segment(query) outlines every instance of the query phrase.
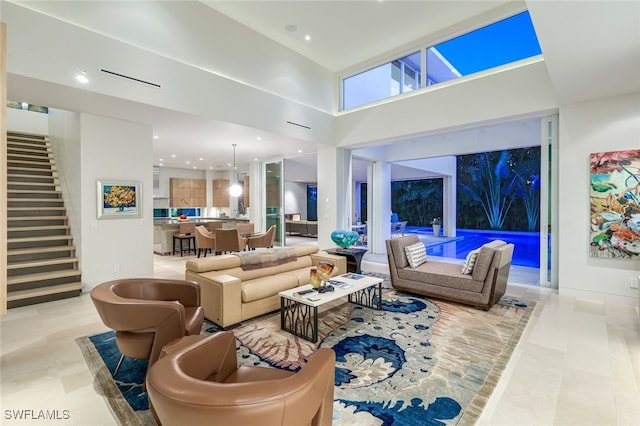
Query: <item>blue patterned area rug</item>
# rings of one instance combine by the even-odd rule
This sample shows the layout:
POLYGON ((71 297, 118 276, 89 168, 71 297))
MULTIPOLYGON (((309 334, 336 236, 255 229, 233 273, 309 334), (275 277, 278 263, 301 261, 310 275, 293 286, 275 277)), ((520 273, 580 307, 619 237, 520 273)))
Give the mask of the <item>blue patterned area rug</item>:
MULTIPOLYGON (((336 352, 336 381, 333 425, 392 425, 397 426, 432 425, 468 425, 476 421, 486 403, 524 330, 536 303, 505 297, 488 312, 460 305, 397 292, 390 288, 386 279, 382 312, 342 302, 321 311, 319 322, 319 344, 312 344, 280 330, 279 314, 270 314, 244 323, 233 331, 237 338, 239 363, 297 370, 318 347, 332 347, 336 352)), ((147 394, 141 389, 147 362, 126 359, 116 379, 111 376, 120 355, 115 344, 113 331, 78 339, 78 343, 96 379, 96 387, 104 396, 118 422, 128 425, 155 425, 148 409, 147 394)), ((217 332, 219 328, 205 321, 203 333, 217 332)))

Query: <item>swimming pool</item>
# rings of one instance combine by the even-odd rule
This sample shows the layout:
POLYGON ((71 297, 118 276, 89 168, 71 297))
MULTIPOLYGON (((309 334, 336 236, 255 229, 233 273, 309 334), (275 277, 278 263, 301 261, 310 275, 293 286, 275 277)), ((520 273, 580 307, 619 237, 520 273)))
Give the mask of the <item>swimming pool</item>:
MULTIPOLYGON (((519 232, 484 230, 477 230, 457 229, 457 236, 459 239, 441 244, 429 246, 427 248, 427 255, 465 259, 469 251, 479 247, 484 244, 493 240, 498 239, 514 244, 514 252, 512 260, 512 265, 531 267, 536 268, 540 268, 540 234, 537 232, 519 232)), ((431 228, 417 227, 408 227, 406 229, 406 233, 426 234, 427 235, 431 233, 431 228)))

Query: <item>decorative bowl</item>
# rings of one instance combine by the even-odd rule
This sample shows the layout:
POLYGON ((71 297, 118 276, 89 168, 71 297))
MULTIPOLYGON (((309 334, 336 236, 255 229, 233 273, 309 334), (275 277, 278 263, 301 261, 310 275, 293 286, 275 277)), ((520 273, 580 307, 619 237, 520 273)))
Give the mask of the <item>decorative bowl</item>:
POLYGON ((347 248, 352 245, 359 240, 359 235, 357 232, 353 231, 338 230, 334 230, 331 234, 332 241, 342 248, 347 248))

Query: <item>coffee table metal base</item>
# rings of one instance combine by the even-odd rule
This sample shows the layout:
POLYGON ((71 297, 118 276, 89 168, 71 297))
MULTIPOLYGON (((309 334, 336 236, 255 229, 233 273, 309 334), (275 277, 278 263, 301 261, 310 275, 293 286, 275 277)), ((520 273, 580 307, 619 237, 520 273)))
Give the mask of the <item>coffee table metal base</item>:
MULTIPOLYGON (((318 306, 311 306, 295 300, 281 297, 281 329, 316 344, 318 340, 318 306)), ((359 305, 379 310, 382 309, 382 300, 381 296, 382 288, 382 282, 377 284, 349 294, 348 297, 349 302, 359 305)))

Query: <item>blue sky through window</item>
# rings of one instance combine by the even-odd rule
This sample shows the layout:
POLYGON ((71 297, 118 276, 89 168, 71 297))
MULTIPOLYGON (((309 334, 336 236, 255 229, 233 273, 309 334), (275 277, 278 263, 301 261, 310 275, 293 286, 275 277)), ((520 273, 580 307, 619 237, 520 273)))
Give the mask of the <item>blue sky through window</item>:
POLYGON ((519 14, 437 45, 436 48, 463 76, 540 54, 541 51, 529 13, 525 11, 519 14))

